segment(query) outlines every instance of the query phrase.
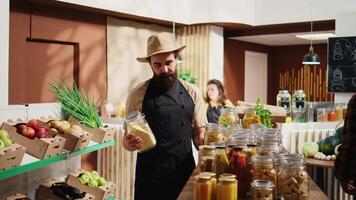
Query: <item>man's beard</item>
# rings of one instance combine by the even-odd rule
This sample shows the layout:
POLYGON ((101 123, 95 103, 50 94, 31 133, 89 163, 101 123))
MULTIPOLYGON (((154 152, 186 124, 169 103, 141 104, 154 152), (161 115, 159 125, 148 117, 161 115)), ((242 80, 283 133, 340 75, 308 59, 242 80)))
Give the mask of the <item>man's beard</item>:
POLYGON ((169 89, 173 87, 177 79, 177 71, 176 71, 172 74, 166 73, 162 73, 158 75, 154 75, 152 79, 151 83, 154 88, 158 90, 158 92, 163 93, 167 92, 169 89))

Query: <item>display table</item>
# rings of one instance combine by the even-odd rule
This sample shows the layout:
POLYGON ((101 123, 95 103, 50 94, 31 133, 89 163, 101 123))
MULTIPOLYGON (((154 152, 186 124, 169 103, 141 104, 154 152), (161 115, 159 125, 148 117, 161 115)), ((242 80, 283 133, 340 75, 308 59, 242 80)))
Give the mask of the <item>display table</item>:
POLYGON ((333 168, 334 166, 334 161, 318 160, 319 159, 310 158, 306 158, 305 160, 307 165, 309 166, 316 167, 329 168, 333 168))
MULTIPOLYGON (((177 200, 192 200, 193 198, 193 193, 192 195, 193 189, 194 176, 198 174, 198 173, 197 169, 195 169, 190 177, 188 181, 181 192, 177 200)), ((329 200, 329 199, 314 182, 313 180, 309 179, 309 199, 312 200, 329 200)))

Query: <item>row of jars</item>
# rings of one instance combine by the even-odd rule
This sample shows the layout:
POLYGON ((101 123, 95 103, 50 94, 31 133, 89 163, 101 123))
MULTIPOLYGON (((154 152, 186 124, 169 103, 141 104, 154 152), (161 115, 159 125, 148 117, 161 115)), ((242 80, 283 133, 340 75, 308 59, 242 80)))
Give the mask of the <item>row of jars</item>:
MULTIPOLYGON (((222 174, 227 172, 235 174, 239 183, 238 192, 238 196, 245 197, 250 190, 250 183, 254 180, 260 180, 256 186, 260 187, 263 181, 271 181, 266 183, 270 190, 271 185, 277 186, 277 179, 281 182, 287 182, 278 189, 273 190, 273 197, 278 197, 277 190, 284 194, 285 199, 304 199, 305 195, 307 198, 307 176, 304 170, 303 160, 299 159, 293 160, 293 165, 290 165, 291 160, 287 156, 280 157, 286 154, 281 145, 281 137, 277 129, 265 129, 258 125, 250 127, 253 129, 235 134, 231 135, 224 143, 213 143, 199 147, 199 168, 201 172, 212 172, 217 174, 217 177, 222 174), (278 163, 278 158, 286 160, 283 164, 278 163), (279 166, 285 166, 285 170, 278 171, 279 166), (296 188, 301 189, 296 192, 296 188), (291 177, 292 173, 296 176, 291 177)), ((252 197, 262 197, 256 199, 265 199, 266 194, 252 190, 252 197)))
POLYGON ((261 121, 259 116, 255 114, 254 108, 248 108, 245 110, 245 114, 241 122, 240 119, 238 115, 237 110, 235 107, 223 107, 220 112, 221 112, 220 116, 218 121, 220 126, 227 127, 234 126, 238 126, 241 124, 243 128, 249 128, 249 125, 252 124, 261 124, 261 121))

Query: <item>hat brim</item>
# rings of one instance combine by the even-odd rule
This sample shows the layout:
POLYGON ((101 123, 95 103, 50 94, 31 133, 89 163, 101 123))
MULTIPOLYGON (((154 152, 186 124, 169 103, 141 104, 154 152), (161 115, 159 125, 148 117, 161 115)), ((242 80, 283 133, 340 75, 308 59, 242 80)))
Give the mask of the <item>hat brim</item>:
POLYGON ((187 45, 183 45, 178 48, 172 50, 168 50, 158 51, 146 56, 147 57, 138 57, 135 59, 139 62, 144 63, 148 63, 148 58, 154 55, 162 53, 174 52, 175 51, 181 52, 186 46, 187 45))

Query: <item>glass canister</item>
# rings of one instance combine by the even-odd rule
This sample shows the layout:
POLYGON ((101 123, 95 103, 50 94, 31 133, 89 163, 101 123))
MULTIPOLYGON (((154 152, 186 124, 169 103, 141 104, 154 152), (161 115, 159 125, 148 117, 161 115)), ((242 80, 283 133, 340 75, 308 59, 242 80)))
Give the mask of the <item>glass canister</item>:
POLYGON ((229 166, 229 161, 227 155, 226 148, 226 144, 222 143, 215 143, 211 144, 214 145, 216 149, 215 163, 216 169, 215 171, 218 178, 221 174, 228 172, 229 166))
POLYGON ((226 106, 221 109, 221 114, 219 118, 219 124, 220 124, 225 127, 231 126, 234 125, 238 125, 239 123, 239 119, 236 110, 236 108, 232 107, 231 107, 226 106))
POLYGON ((237 200, 238 198, 238 184, 236 179, 235 178, 225 177, 220 177, 219 180, 217 187, 217 200, 237 200))
POLYGON ((247 161, 247 153, 246 155, 247 144, 244 145, 237 145, 233 146, 228 155, 229 161, 229 172, 235 174, 239 183, 241 183, 238 188, 238 194, 239 198, 241 197, 245 197, 247 194, 249 190, 249 185, 245 183, 249 183, 250 177, 249 173, 249 169, 247 161))
POLYGON ((139 136, 143 141, 143 147, 137 150, 140 153, 147 151, 155 147, 157 142, 155 137, 150 128, 149 125, 145 119, 145 115, 144 114, 137 111, 128 114, 125 119, 125 123, 128 130, 128 131, 134 135, 139 136))
POLYGON ((245 111, 245 115, 244 115, 242 123, 242 127, 246 129, 252 124, 261 124, 261 121, 259 116, 255 114, 254 108, 247 108, 245 111))
POLYGON ((207 172, 202 172, 198 175, 206 176, 210 176, 211 178, 210 180, 212 188, 212 200, 216 200, 217 196, 217 180, 216 175, 215 173, 207 172))
POLYGON ((254 180, 251 184, 251 194, 252 200, 273 200, 273 191, 275 187, 275 184, 272 182, 268 180, 254 180))
POLYGON ((244 133, 244 132, 241 128, 240 126, 232 126, 224 128, 224 135, 225 141, 227 141, 229 137, 235 134, 244 133))
POLYGON ((317 111, 317 122, 326 122, 328 121, 328 117, 327 110, 326 108, 318 108, 317 111))
POLYGON ((286 200, 307 200, 309 195, 309 188, 308 175, 305 169, 305 162, 303 158, 295 157, 283 157, 280 164, 281 164, 278 176, 278 189, 281 196, 283 198, 286 200))
MULTIPOLYGON (((277 173, 274 167, 272 157, 260 156, 256 157, 251 158, 251 179, 252 181, 261 179, 262 180, 267 180, 271 181, 274 185, 277 185, 277 173)), ((277 196, 277 190, 274 190, 274 196, 277 196)))
POLYGON ((195 175, 195 180, 193 184, 193 200, 212 200, 212 187, 211 176, 209 175, 197 175, 196 177, 195 175))
POLYGON ((292 105, 293 109, 298 110, 304 110, 305 106, 306 98, 306 96, 303 90, 296 90, 293 95, 293 100, 292 105))
MULTIPOLYGON (((202 172, 203 170, 204 165, 202 164, 205 164, 201 161, 203 160, 202 158, 207 156, 211 156, 215 157, 216 155, 216 150, 215 146, 209 145, 201 145, 200 147, 199 145, 198 158, 198 166, 199 172, 202 172)), ((205 159, 206 161, 206 158, 205 159)))
POLYGON ((236 179, 236 175, 231 173, 224 173, 220 175, 220 178, 223 177, 231 178, 236 179))
POLYGON ((291 96, 289 92, 287 91, 289 90, 279 90, 279 92, 276 98, 277 106, 284 107, 287 111, 288 112, 290 108, 291 104, 291 96))
POLYGON ((224 140, 224 136, 222 127, 219 124, 209 123, 207 124, 207 128, 204 140, 204 144, 207 145, 208 145, 214 142, 223 142, 224 140))
POLYGON ((203 156, 201 160, 200 166, 201 168, 201 172, 210 172, 215 173, 216 169, 215 158, 215 156, 203 156))
POLYGON ((257 148, 258 155, 263 156, 274 156, 282 153, 284 148, 283 148, 282 144, 282 140, 281 135, 276 133, 276 134, 264 132, 261 136, 260 135, 258 140, 259 145, 257 148))

